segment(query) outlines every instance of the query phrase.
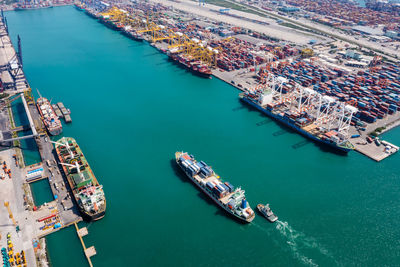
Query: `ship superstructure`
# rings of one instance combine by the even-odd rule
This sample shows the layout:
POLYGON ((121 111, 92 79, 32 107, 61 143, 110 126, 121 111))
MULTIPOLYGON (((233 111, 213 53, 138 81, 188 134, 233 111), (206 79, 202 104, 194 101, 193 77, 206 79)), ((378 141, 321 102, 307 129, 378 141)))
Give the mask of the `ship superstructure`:
POLYGON ((62 133, 62 124, 59 118, 56 114, 50 102, 47 98, 41 97, 37 99, 37 107, 42 118, 44 124, 49 133, 54 136, 62 133))
POLYGON ((176 152, 175 155, 177 164, 193 182, 196 185, 219 206, 233 216, 243 222, 251 222, 255 216, 254 212, 250 207, 245 196, 245 191, 240 188, 235 188, 228 182, 223 182, 217 174, 203 161, 197 162, 194 157, 185 152, 176 152))
POLYGON ((311 139, 319 143, 325 144, 344 153, 355 149, 349 140, 349 129, 352 116, 357 112, 357 108, 338 101, 331 97, 322 95, 314 90, 297 85, 293 86, 290 91, 284 91, 282 85, 286 80, 281 77, 275 77, 269 74, 266 84, 254 90, 248 90, 239 95, 242 101, 256 108, 262 112, 311 139))
POLYGON ((94 174, 80 148, 74 139, 69 137, 63 137, 63 138, 54 143, 59 160, 73 193, 75 199, 78 204, 80 211, 84 218, 90 221, 100 219, 105 216, 106 205, 106 201, 102 185, 99 184, 94 174))

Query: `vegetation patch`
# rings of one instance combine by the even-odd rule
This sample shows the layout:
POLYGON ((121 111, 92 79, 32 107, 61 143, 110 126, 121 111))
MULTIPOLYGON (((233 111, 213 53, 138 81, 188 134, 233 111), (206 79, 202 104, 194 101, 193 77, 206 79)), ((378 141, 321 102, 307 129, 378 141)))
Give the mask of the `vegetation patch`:
POLYGON ((382 131, 386 129, 386 127, 380 127, 376 128, 372 133, 371 131, 370 135, 375 137, 379 136, 382 132, 382 131))

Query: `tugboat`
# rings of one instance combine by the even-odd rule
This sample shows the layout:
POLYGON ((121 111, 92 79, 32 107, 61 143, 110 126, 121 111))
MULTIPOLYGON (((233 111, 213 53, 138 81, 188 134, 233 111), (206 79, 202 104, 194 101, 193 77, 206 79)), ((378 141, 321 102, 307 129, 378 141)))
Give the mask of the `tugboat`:
POLYGON ((278 218, 272 211, 269 206, 269 204, 263 205, 264 204, 259 204, 258 203, 257 208, 262 215, 269 221, 272 223, 278 220, 278 218))

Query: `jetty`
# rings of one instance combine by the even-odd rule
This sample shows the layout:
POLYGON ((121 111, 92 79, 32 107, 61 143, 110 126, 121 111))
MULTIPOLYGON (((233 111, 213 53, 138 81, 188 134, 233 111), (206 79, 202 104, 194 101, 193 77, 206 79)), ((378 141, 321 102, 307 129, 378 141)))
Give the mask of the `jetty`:
POLYGON ((89 265, 89 266, 93 267, 93 265, 91 261, 91 257, 95 255, 97 253, 94 246, 92 246, 88 248, 86 248, 86 246, 82 238, 88 234, 88 231, 86 227, 79 229, 77 223, 74 223, 77 234, 79 238, 84 251, 85 257, 87 258, 89 265))

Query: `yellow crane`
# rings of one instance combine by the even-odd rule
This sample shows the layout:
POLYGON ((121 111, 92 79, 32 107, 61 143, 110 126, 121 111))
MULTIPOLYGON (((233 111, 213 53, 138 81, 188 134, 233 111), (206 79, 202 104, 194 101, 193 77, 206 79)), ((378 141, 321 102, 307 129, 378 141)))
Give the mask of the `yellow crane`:
POLYGON ((10 208, 9 203, 7 200, 5 203, 4 201, 4 205, 7 209, 9 214, 9 217, 12 221, 15 227, 16 226, 17 228, 17 223, 14 218, 12 212, 10 208))

